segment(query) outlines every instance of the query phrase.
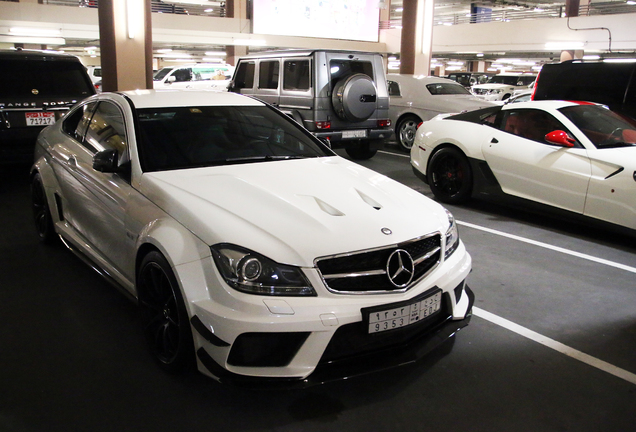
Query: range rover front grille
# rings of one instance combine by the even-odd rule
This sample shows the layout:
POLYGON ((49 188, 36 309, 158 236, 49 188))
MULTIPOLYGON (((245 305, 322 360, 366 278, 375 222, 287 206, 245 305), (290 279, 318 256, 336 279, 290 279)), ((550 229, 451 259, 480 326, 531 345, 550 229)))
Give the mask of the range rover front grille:
POLYGON ((316 259, 316 265, 327 287, 333 292, 361 294, 361 293, 406 291, 435 268, 439 264, 441 255, 441 237, 440 233, 436 233, 399 244, 377 249, 316 259))

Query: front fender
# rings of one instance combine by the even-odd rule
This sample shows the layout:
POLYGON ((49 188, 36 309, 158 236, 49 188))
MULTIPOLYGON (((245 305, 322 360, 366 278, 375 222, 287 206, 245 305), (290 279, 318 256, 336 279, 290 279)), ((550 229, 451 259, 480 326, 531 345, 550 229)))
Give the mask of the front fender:
POLYGON ((153 249, 157 250, 166 258, 174 272, 176 277, 180 284, 184 298, 191 301, 209 297, 202 262, 211 262, 211 249, 203 242, 175 220, 166 215, 161 218, 155 219, 145 225, 139 234, 136 247, 137 252, 136 269, 146 253, 153 249), (191 283, 194 279, 198 283, 191 283))
POLYGON ((60 221, 61 209, 58 208, 57 201, 54 194, 59 193, 60 189, 58 181, 54 171, 48 160, 44 156, 40 156, 35 162, 31 168, 30 177, 32 180, 36 173, 40 175, 44 188, 53 223, 54 225, 60 221))

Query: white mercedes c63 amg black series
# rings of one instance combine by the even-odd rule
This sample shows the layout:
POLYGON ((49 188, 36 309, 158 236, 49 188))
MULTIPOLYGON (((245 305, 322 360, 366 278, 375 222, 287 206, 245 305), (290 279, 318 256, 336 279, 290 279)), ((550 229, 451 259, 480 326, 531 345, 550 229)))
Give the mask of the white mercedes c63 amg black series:
POLYGON ((82 101, 61 120, 42 131, 37 142, 32 177, 33 208, 38 231, 42 241, 61 241, 119 286, 139 304, 149 345, 159 364, 173 372, 195 364, 200 372, 224 382, 273 382, 301 385, 354 375, 412 361, 448 339, 469 322, 474 297, 466 283, 472 261, 459 237, 453 217, 440 205, 409 188, 340 157, 294 121, 268 105, 241 95, 200 91, 141 91, 102 93, 82 101))

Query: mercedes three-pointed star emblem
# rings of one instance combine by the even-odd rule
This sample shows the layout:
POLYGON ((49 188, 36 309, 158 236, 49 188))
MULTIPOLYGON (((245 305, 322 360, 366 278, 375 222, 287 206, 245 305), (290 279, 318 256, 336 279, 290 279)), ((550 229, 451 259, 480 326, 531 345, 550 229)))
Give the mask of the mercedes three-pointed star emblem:
POLYGON ((387 267, 386 269, 388 277, 392 284, 399 288, 404 288, 410 284, 414 275, 414 263, 410 254, 406 250, 400 249, 396 249, 389 257, 387 261, 387 267))

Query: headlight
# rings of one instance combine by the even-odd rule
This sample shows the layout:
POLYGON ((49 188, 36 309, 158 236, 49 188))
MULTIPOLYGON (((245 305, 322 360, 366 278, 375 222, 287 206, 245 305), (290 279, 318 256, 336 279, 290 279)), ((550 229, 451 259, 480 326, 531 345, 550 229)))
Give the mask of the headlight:
POLYGON ((446 233, 445 238, 445 259, 449 257, 457 248, 459 244, 459 235, 457 225, 453 216, 447 209, 446 211, 450 225, 446 233))
POLYGON ((300 269, 296 267, 277 263, 259 254, 244 248, 229 244, 220 244, 211 247, 212 254, 218 269, 228 285, 237 290, 250 294, 280 296, 316 296, 316 293, 300 269))

